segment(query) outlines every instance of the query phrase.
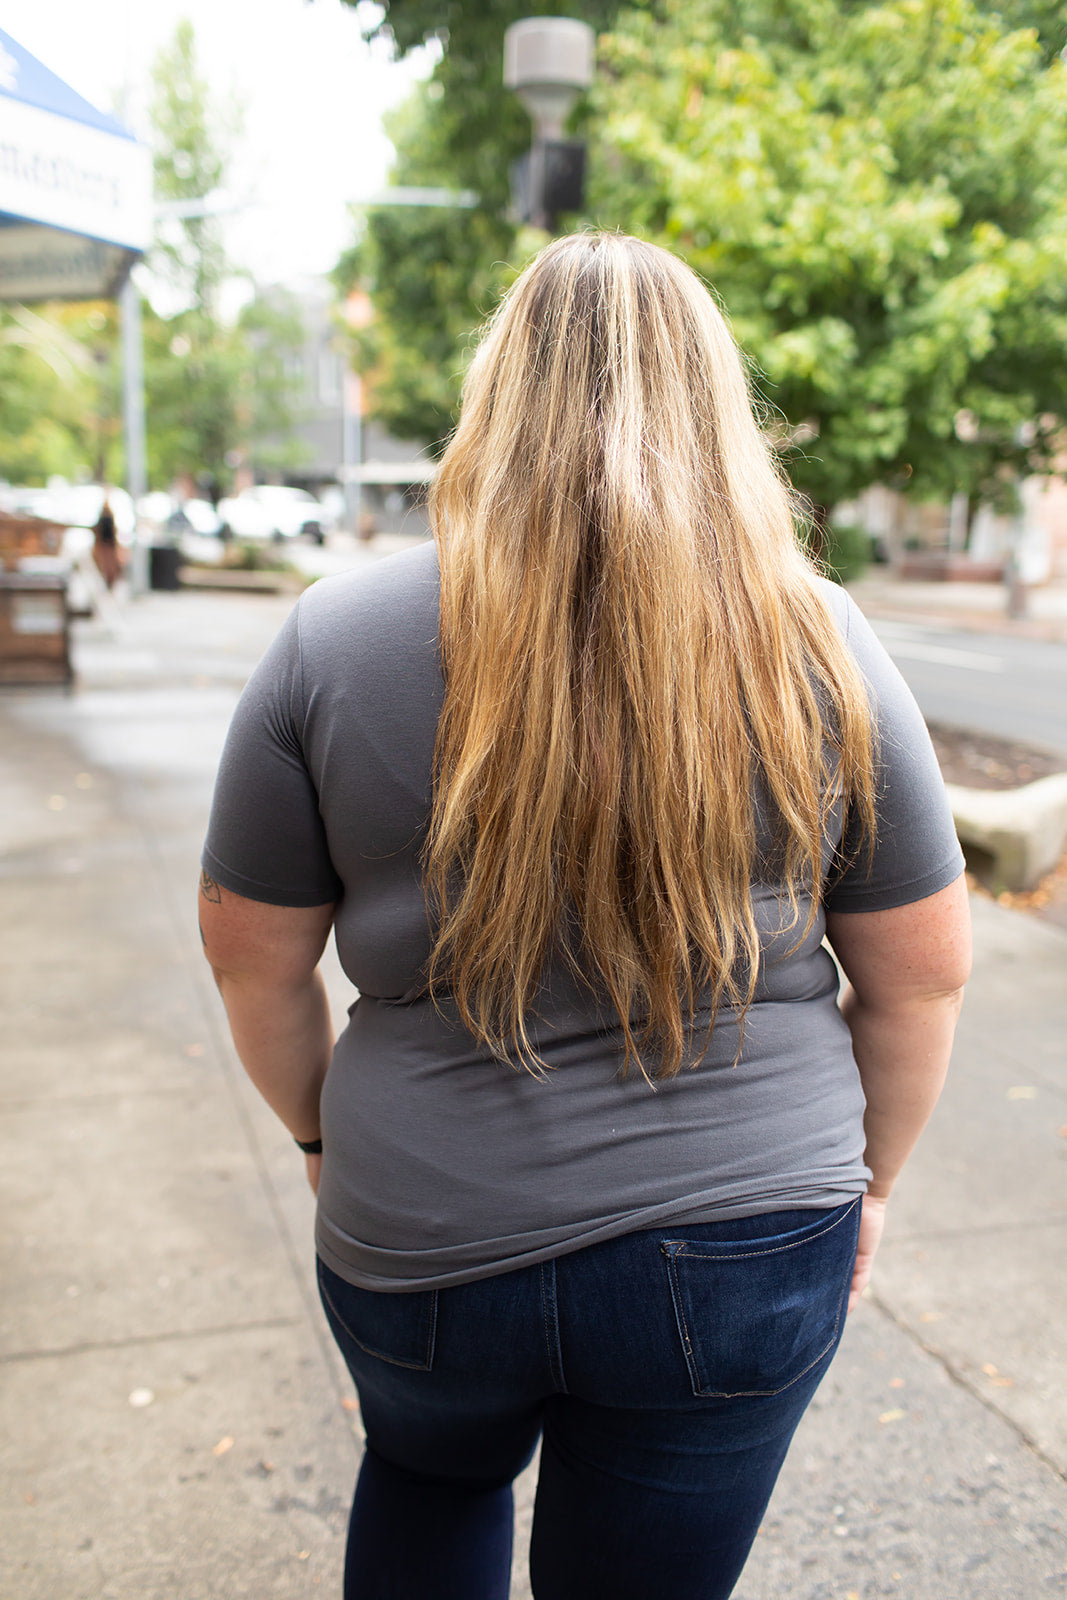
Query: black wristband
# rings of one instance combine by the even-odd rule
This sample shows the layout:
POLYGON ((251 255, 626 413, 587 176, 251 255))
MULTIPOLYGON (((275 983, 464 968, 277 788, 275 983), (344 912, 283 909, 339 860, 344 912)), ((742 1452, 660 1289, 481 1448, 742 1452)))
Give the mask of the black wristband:
POLYGON ((306 1154, 321 1154, 323 1150, 323 1146, 321 1137, 310 1141, 301 1141, 297 1138, 295 1141, 302 1152, 306 1154))

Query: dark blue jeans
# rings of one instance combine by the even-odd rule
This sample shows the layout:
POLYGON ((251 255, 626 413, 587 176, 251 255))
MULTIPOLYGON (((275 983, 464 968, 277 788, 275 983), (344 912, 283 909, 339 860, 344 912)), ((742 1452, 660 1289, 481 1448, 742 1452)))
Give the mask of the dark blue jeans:
POLYGON ((798 1421, 833 1356, 842 1331, 861 1211, 859 1198, 835 1210, 782 1212, 690 1227, 639 1232, 478 1282, 436 1291, 381 1293, 354 1288, 319 1262, 320 1288, 327 1316, 358 1389, 367 1441, 350 1523, 344 1600, 508 1600, 512 1538, 512 1482, 543 1440, 530 1555, 534 1596, 546 1600, 727 1600, 743 1567, 798 1421))

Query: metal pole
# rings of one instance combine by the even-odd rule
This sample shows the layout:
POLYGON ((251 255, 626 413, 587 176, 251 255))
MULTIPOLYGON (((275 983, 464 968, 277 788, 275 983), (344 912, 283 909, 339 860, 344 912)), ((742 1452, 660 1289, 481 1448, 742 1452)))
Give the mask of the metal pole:
POLYGON ((143 354, 143 338, 140 293, 131 275, 121 291, 120 301, 123 365, 123 402, 127 489, 135 503, 145 494, 147 486, 145 404, 143 354))
POLYGON ((1004 574, 1004 581, 1006 593, 1006 613, 1009 618, 1019 620, 1028 616, 1028 588, 1024 580, 1022 561, 1022 542, 1024 523, 1021 515, 1013 518, 1009 528, 1008 551, 1004 574))
POLYGON ((362 486, 359 472, 362 459, 362 392, 360 375, 346 368, 342 371, 342 472, 345 506, 345 520, 351 527, 357 537, 361 537, 362 504, 362 486))
POLYGON ((530 196, 531 222, 533 226, 546 231, 550 230, 550 220, 546 207, 546 156, 545 139, 535 125, 535 132, 530 151, 530 196))
MULTIPOLYGON (((131 274, 127 279, 119 296, 123 374, 123 407, 127 489, 135 508, 147 489, 146 425, 141 294, 131 274)), ((135 540, 131 556, 129 576, 131 593, 142 594, 148 589, 147 550, 141 542, 139 526, 135 522, 135 540)))

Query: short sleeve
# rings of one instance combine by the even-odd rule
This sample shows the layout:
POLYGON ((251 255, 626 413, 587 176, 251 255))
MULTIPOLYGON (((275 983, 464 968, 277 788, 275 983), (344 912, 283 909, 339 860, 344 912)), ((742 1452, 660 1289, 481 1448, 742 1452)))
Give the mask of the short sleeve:
POLYGON ((877 729, 876 828, 873 856, 864 847, 856 852, 847 838, 835 871, 829 878, 824 902, 829 909, 841 912, 887 910, 928 897, 956 880, 965 867, 940 769, 923 718, 906 683, 855 603, 840 590, 841 599, 834 607, 839 616, 842 601, 847 613, 841 623, 850 649, 868 686, 877 729))
POLYGON ((249 680, 241 696, 227 736, 219 768, 202 862, 205 871, 224 887, 246 898, 281 906, 302 907, 339 901, 344 889, 331 860, 317 794, 303 755, 304 702, 300 646, 300 608, 298 603, 249 680))

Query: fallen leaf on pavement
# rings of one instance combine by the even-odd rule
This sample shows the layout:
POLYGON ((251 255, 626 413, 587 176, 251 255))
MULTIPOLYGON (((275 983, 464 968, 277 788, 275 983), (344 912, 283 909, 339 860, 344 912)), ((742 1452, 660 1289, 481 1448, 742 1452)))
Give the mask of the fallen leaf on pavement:
POLYGON ((235 1441, 232 1436, 223 1436, 213 1449, 212 1454, 216 1457, 220 1457, 229 1451, 234 1445, 235 1441))
POLYGON ((998 1368, 993 1363, 986 1363, 982 1365, 981 1370, 986 1376, 993 1378, 997 1376, 998 1372, 998 1368))
POLYGON ((358 1410, 358 1401, 354 1398, 350 1397, 346 1397, 341 1400, 341 1405, 343 1409, 349 1412, 353 1412, 358 1410))
POLYGON ((897 1421, 903 1418, 906 1414, 905 1410, 897 1408, 889 1410, 879 1415, 878 1420, 879 1424, 885 1424, 897 1421))

